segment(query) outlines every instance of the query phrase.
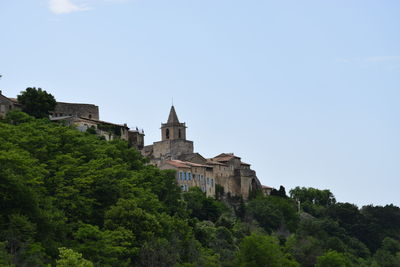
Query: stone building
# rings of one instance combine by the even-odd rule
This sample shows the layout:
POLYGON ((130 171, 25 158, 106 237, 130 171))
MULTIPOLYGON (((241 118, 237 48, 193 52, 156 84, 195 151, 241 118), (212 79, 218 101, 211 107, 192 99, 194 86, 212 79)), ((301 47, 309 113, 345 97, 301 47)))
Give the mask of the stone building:
POLYGON ((193 145, 193 141, 186 140, 186 127, 185 123, 180 123, 177 116, 174 106, 172 106, 170 112, 167 123, 161 123, 161 141, 155 142, 154 141, 153 145, 145 146, 143 150, 143 155, 149 157, 154 164, 158 166, 162 163, 167 160, 174 160, 185 154, 193 154, 194 149, 193 145))
POLYGON ((131 146, 141 150, 144 145, 144 131, 136 128, 136 130, 130 130, 127 124, 117 124, 100 120, 99 111, 99 107, 92 104, 83 104, 73 103, 57 102, 57 105, 55 109, 50 115, 50 119, 53 121, 60 121, 69 126, 73 126, 82 132, 91 131, 102 137, 108 141, 118 139, 126 140, 129 144, 131 146))
POLYGON ((61 117, 55 117, 49 118, 53 121, 59 121, 63 122, 67 126, 73 126, 78 130, 82 132, 91 131, 91 130, 99 136, 104 137, 105 140, 110 141, 116 139, 120 139, 128 141, 129 139, 129 129, 126 124, 116 124, 104 121, 97 120, 80 117, 70 116, 63 116, 61 117))
POLYGON ((8 98, 2 94, 2 92, 0 89, 0 117, 5 117, 6 113, 11 110, 16 108, 20 108, 20 105, 16 99, 12 98, 8 98))
POLYGON ((166 123, 161 123, 161 140, 143 148, 142 154, 150 159, 151 163, 163 169, 173 169, 177 170, 177 181, 183 190, 187 190, 192 186, 199 186, 209 196, 215 196, 215 189, 217 184, 223 187, 225 194, 232 196, 241 196, 245 199, 247 199, 251 190, 261 190, 261 185, 256 175, 255 171, 250 168, 250 164, 242 162, 240 157, 236 156, 232 153, 223 153, 213 158, 206 159, 198 153, 194 152, 193 141, 186 140, 186 130, 187 128, 185 123, 180 123, 174 107, 172 106, 166 123), (186 177, 198 177, 192 174, 201 175, 199 179, 181 180, 181 172, 186 177))
POLYGON ((177 160, 168 160, 161 163, 159 167, 161 169, 172 169, 176 170, 176 176, 178 184, 181 187, 182 191, 188 191, 190 187, 194 186, 198 187, 208 196, 215 196, 215 180, 213 177, 213 171, 212 166, 185 161, 177 160))
MULTIPOLYGON (((73 103, 57 102, 57 104, 54 111, 50 112, 50 120, 63 123, 68 126, 74 127, 80 131, 85 132, 89 130, 107 140, 122 139, 127 141, 129 145, 138 149, 139 150, 143 149, 144 143, 144 130, 139 130, 136 126, 136 130, 130 130, 126 124, 117 124, 100 120, 99 112, 99 108, 97 105, 89 104, 73 103)), ((0 91, 0 117, 4 117, 7 112, 13 109, 21 107, 16 98, 6 98, 0 91)))
POLYGON ((99 120, 99 107, 95 105, 91 104, 69 103, 61 102, 57 102, 57 104, 54 111, 50 113, 51 118, 52 117, 56 117, 71 116, 84 118, 96 120, 99 120))

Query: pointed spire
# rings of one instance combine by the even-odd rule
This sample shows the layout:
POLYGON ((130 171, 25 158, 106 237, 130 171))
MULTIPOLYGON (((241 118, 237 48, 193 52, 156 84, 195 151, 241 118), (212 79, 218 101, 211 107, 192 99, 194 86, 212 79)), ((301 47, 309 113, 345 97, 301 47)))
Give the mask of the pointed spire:
POLYGON ((172 104, 168 119, 167 123, 170 124, 175 123, 179 123, 179 120, 176 113, 174 106, 172 104))

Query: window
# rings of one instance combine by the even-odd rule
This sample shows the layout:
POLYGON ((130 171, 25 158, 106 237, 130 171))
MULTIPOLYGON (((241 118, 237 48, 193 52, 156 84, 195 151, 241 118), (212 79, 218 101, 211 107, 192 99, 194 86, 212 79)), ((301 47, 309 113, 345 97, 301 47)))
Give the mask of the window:
POLYGON ((182 172, 179 172, 179 180, 183 180, 182 176, 182 172))
POLYGON ((210 180, 207 176, 207 184, 210 184, 210 180))
POLYGON ((214 180, 215 179, 211 178, 211 185, 213 188, 214 184, 214 180))
POLYGON ((178 132, 178 138, 181 138, 181 129, 179 129, 178 132))
POLYGON ((187 180, 187 174, 188 173, 184 172, 184 180, 187 180))
POLYGON ((166 139, 169 139, 169 135, 170 135, 169 129, 166 129, 166 139))
POLYGON ((90 115, 89 113, 89 119, 93 118, 92 117, 91 113, 90 115))

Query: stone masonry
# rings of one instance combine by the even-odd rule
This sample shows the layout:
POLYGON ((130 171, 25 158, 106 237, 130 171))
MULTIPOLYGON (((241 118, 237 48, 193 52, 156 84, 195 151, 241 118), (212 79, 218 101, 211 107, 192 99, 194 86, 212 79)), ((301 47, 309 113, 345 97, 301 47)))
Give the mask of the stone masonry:
POLYGON ((186 127, 185 123, 180 123, 174 107, 172 105, 167 122, 161 124, 161 140, 143 148, 142 154, 150 159, 151 163, 163 169, 173 169, 177 171, 177 180, 183 191, 187 191, 191 186, 198 186, 209 196, 215 196, 215 191, 216 185, 222 186, 226 195, 235 196, 240 196, 247 199, 251 190, 261 190, 261 184, 256 175, 255 171, 250 168, 250 164, 242 162, 240 157, 236 156, 232 153, 223 153, 213 158, 206 159, 198 153, 194 153, 193 141, 186 140, 186 127))

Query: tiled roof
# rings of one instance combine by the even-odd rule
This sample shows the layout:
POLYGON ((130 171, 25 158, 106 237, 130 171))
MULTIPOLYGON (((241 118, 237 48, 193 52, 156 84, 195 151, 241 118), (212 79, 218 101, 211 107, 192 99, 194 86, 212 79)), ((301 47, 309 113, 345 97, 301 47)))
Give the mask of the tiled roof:
POLYGON ((63 117, 52 117, 51 119, 52 121, 59 120, 67 119, 72 118, 77 118, 79 119, 88 121, 93 122, 99 124, 105 124, 112 125, 129 129, 126 125, 118 124, 113 123, 99 120, 91 119, 83 117, 65 116, 61 116, 63 117))
POLYGON ((214 160, 222 162, 225 162, 231 160, 232 158, 236 158, 240 159, 241 158, 236 156, 232 153, 223 153, 219 155, 218 155, 212 159, 214 160))
POLYGON ((190 168, 190 166, 181 161, 177 160, 169 160, 164 163, 167 164, 171 165, 175 167, 182 168, 190 168))
POLYGON ((81 105, 94 106, 98 106, 94 104, 84 103, 78 103, 62 102, 57 102, 57 104, 66 105, 64 104, 69 105, 81 105))
POLYGON ((207 159, 207 164, 212 165, 214 165, 227 166, 227 165, 217 161, 213 161, 212 159, 207 159))
POLYGON ((194 163, 185 161, 175 160, 169 160, 164 163, 169 164, 173 166, 182 168, 199 167, 209 167, 209 166, 201 164, 194 163))
POLYGON ((50 119, 51 121, 55 121, 67 119, 72 118, 72 116, 62 116, 58 117, 51 117, 50 119))
POLYGON ((192 162, 194 158, 199 158, 203 161, 207 161, 206 160, 203 156, 198 153, 192 153, 188 154, 184 154, 179 156, 179 160, 192 162))
POLYGON ((7 98, 14 103, 14 105, 20 106, 22 105, 18 102, 17 98, 7 98))
POLYGON ((126 126, 128 125, 118 124, 117 124, 109 122, 99 120, 91 119, 83 117, 80 117, 78 118, 82 119, 98 123, 112 125, 120 127, 127 128, 129 129, 130 128, 126 126))

